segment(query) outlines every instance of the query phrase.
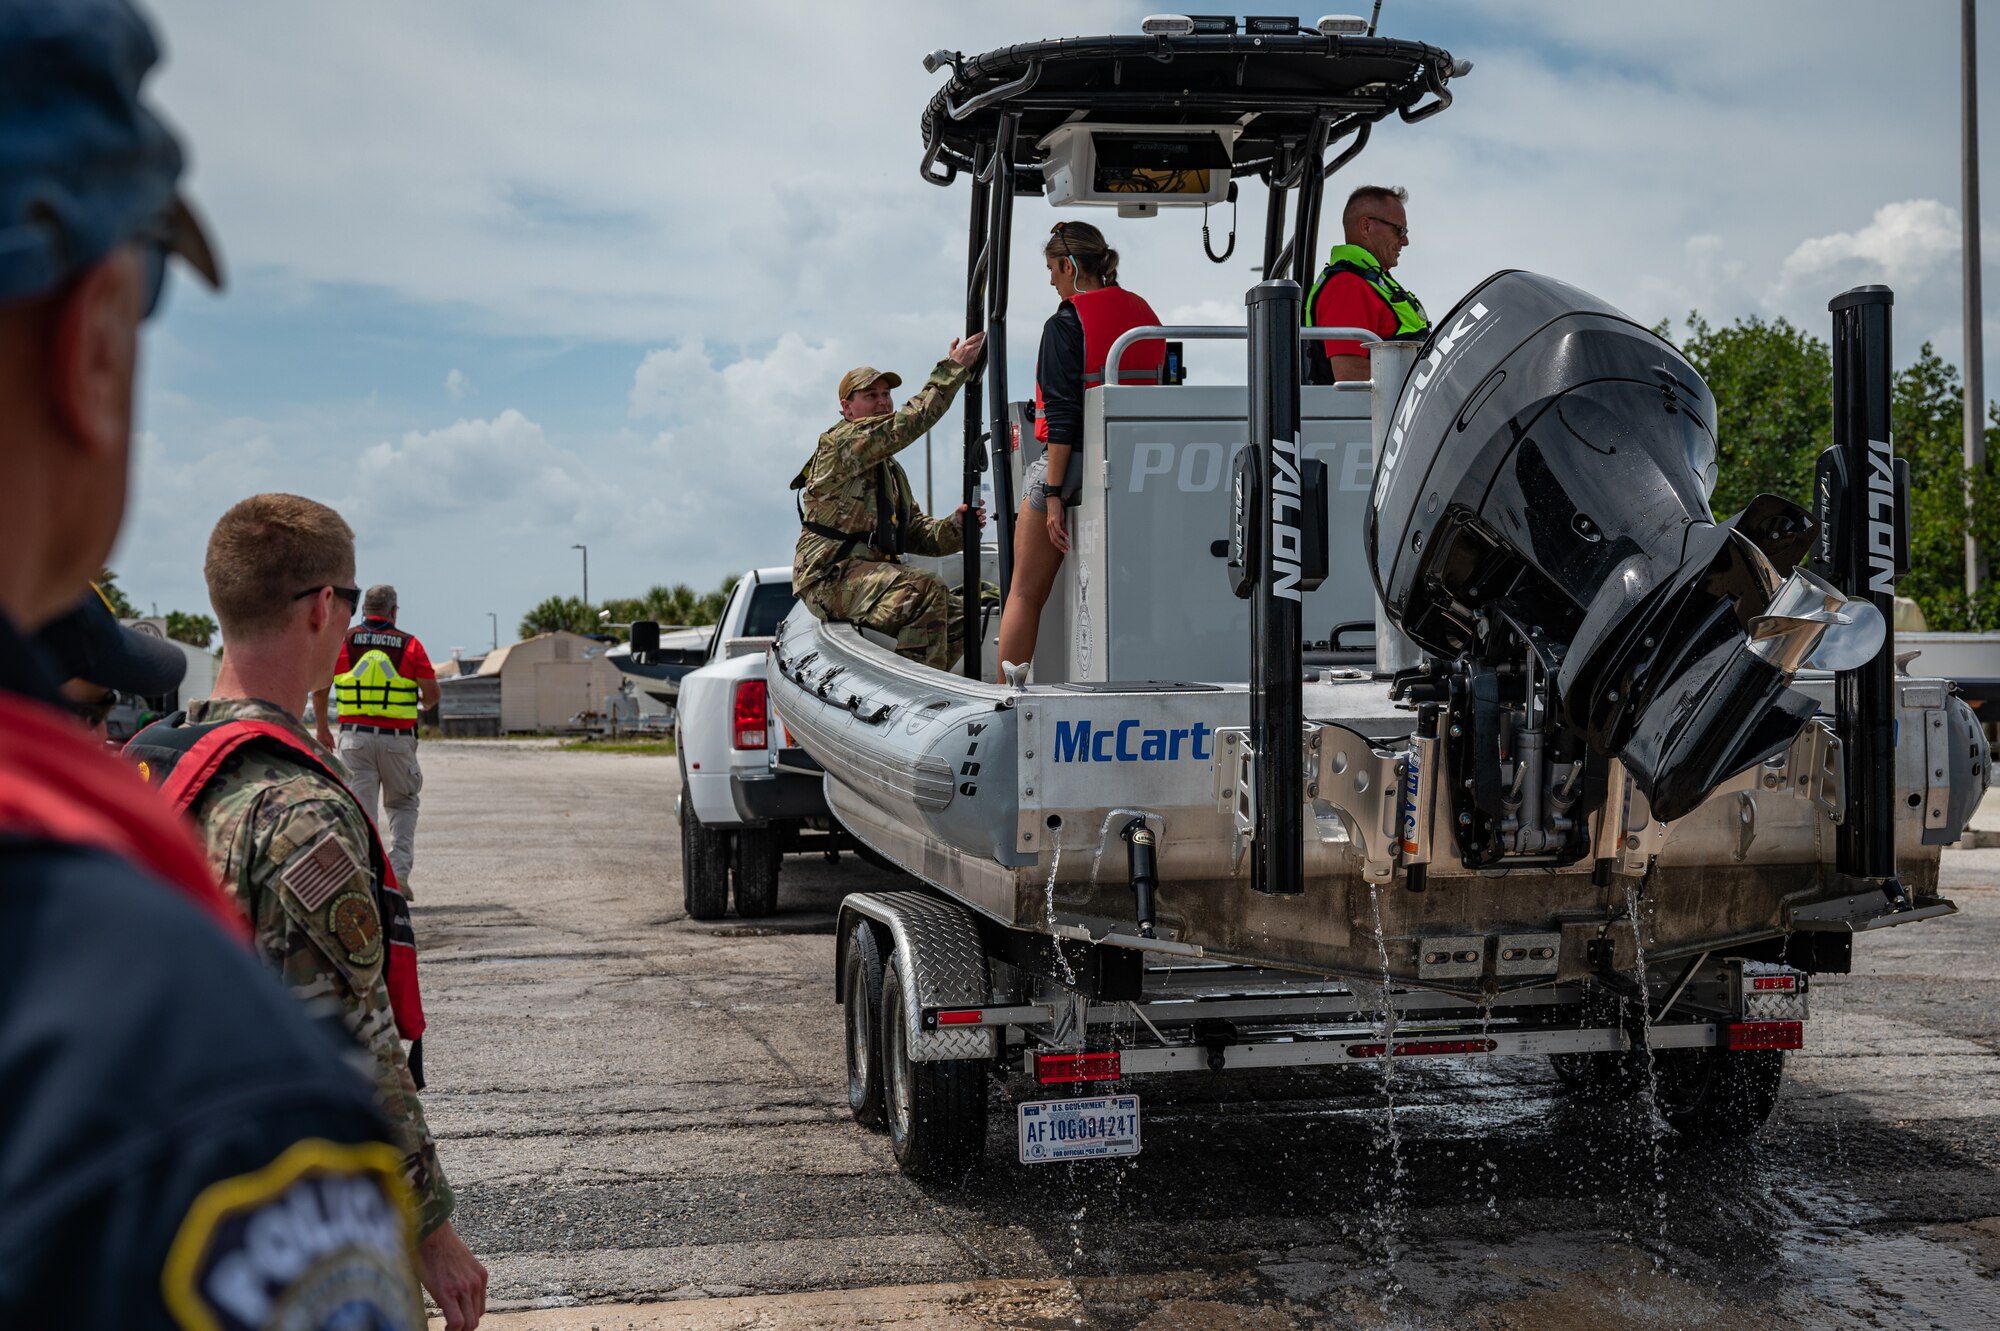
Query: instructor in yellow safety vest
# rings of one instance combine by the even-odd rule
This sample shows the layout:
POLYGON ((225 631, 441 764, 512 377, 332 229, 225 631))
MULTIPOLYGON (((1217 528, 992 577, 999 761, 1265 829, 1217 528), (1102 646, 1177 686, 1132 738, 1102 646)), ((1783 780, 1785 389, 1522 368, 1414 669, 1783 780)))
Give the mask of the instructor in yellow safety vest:
MULTIPOLYGON (((434 668, 420 640, 396 626, 397 594, 393 585, 368 587, 361 604, 362 623, 348 631, 338 660, 332 694, 339 716, 338 754, 350 773, 350 789, 381 833, 390 862, 406 899, 413 899, 410 886, 422 775, 416 754, 419 711, 437 705, 441 693, 434 668)), ((327 748, 337 747, 329 726, 329 691, 321 690, 313 698, 318 741, 327 748)))

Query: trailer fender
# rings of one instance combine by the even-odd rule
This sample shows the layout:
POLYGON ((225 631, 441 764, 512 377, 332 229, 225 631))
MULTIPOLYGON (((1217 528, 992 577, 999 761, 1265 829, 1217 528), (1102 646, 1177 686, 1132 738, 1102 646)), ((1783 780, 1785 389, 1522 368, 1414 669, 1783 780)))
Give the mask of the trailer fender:
POLYGON ((991 1059, 997 1052, 997 1032, 990 1027, 961 1027, 928 1031, 922 1029, 922 1012, 937 1008, 986 1006, 990 999, 990 970, 977 925, 969 912, 955 904, 916 892, 854 893, 843 899, 839 914, 835 968, 837 997, 840 976, 844 970, 846 944, 855 918, 869 919, 887 932, 895 965, 905 993, 912 996, 907 1032, 909 1056, 915 1062, 991 1059))

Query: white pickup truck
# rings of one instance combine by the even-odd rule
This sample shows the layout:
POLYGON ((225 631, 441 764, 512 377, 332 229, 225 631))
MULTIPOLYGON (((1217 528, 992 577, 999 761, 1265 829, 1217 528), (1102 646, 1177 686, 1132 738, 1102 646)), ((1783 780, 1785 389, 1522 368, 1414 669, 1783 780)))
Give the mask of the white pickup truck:
MULTIPOLYGON (((777 627, 795 603, 789 565, 749 570, 733 589, 710 643, 707 661, 681 678, 675 736, 682 778, 678 815, 682 847, 684 906, 691 919, 714 920, 727 914, 733 878, 736 914, 748 918, 770 915, 776 908, 781 856, 791 852, 838 849, 845 839, 829 814, 816 764, 799 753, 787 753, 783 725, 770 713, 765 678, 765 654, 777 627)), ((646 643, 646 626, 634 625, 634 652, 640 654, 646 643)))

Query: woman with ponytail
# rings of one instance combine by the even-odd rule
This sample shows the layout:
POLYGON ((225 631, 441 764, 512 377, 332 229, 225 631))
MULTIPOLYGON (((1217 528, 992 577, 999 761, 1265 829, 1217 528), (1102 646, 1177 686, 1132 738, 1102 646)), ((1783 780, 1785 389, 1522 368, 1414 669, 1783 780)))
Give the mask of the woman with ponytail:
MULTIPOLYGON (((1002 617, 998 647, 1003 682, 1006 663, 1021 665, 1033 660, 1042 611, 1071 542, 1065 508, 1075 505, 1081 479, 1085 391, 1107 383, 1105 360, 1112 345, 1126 330, 1159 323, 1151 305, 1118 285, 1118 255, 1097 228, 1087 223, 1067 221, 1055 225, 1044 252, 1051 283, 1063 302, 1045 324, 1036 366, 1036 438, 1047 447, 1025 475, 1025 493, 1015 524, 1011 585, 1002 617)), ((1158 384, 1165 347, 1161 340, 1134 342, 1125 355, 1116 380, 1120 384, 1158 384)))

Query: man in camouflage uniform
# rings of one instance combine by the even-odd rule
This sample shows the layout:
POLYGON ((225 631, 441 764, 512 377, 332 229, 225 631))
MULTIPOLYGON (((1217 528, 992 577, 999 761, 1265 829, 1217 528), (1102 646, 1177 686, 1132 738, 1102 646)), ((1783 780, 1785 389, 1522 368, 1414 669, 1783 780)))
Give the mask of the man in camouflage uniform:
MULTIPOLYGON (((191 805, 216 874, 249 918, 258 951, 305 1002, 337 1005, 351 1034, 373 1057, 378 1096, 398 1131, 407 1179, 417 1205, 421 1276, 454 1331, 475 1326, 484 1310, 486 1272, 450 1225, 455 1198, 442 1170, 394 1018, 385 966, 389 942, 375 895, 375 843, 364 813, 346 787, 304 761, 260 744, 233 751, 191 805)), ((205 567, 210 598, 228 648, 211 697, 189 708, 188 725, 244 720, 272 723, 318 754, 334 772, 345 772, 278 700, 299 702, 327 684, 361 594, 354 587, 353 532, 334 510, 295 495, 258 495, 227 511, 210 536, 205 567)))
MULTIPOLYGON (((900 412, 893 409, 892 390, 901 386, 900 376, 863 366, 848 372, 838 385, 842 422, 821 435, 813 455, 792 485, 799 490, 802 531, 795 548, 794 591, 816 616, 895 635, 899 654, 938 669, 948 669, 963 652, 962 598, 933 576, 900 564, 901 554, 946 555, 963 551, 968 507, 962 504, 949 518, 930 518, 917 510, 910 482, 894 455, 924 435, 945 413, 983 349, 984 333, 958 340, 900 412)), ((984 526, 984 509, 971 510, 975 524, 984 526)))

